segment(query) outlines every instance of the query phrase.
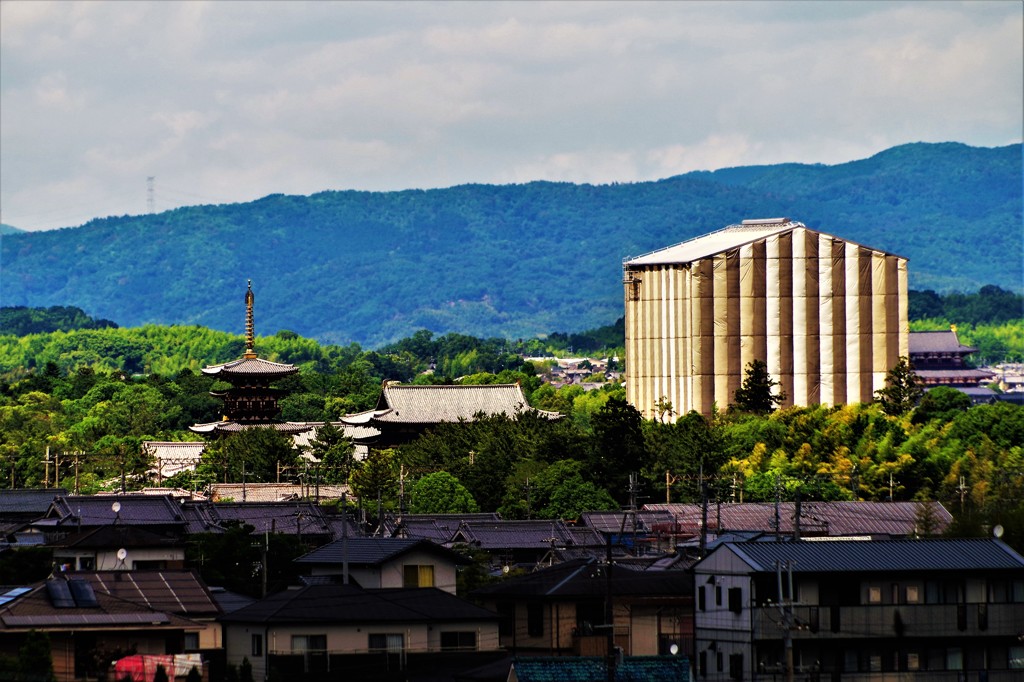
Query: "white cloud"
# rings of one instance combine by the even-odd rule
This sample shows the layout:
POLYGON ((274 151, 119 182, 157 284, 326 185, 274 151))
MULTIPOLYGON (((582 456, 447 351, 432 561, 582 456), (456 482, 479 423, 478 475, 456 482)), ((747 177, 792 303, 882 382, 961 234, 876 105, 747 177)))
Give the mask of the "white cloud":
POLYGON ((957 140, 980 146, 1021 141, 1024 10, 1018 2, 637 2, 452 3, 442 2, 32 2, 5 0, 0 5, 0 200, 4 221, 26 228, 56 227, 96 215, 138 212, 145 207, 145 176, 156 175, 159 209, 183 203, 244 201, 271 192, 308 193, 329 189, 394 189, 542 179, 597 183, 654 179, 694 169, 789 161, 834 163, 867 156, 889 146, 911 141, 957 140))

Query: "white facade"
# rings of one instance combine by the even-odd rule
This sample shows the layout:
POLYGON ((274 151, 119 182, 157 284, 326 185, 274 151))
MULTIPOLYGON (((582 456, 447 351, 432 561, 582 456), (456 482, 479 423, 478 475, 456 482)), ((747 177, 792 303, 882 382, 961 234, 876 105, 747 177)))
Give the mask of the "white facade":
POLYGON ((709 415, 714 405, 725 410, 745 377, 745 368, 754 360, 762 360, 787 396, 784 405, 838 404, 870 401, 899 357, 908 355, 907 259, 818 233, 786 218, 763 221, 750 221, 624 262, 627 398, 647 419, 663 416, 658 404, 670 403, 675 417, 693 410, 709 415))

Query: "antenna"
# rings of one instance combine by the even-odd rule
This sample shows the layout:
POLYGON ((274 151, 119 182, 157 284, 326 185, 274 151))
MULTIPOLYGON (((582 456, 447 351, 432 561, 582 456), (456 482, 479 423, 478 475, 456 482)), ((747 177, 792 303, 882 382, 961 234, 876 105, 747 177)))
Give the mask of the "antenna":
POLYGON ((148 213, 152 214, 155 213, 155 190, 154 186, 155 182, 155 176, 147 176, 147 205, 148 213))
POLYGON ((127 552, 125 548, 122 547, 117 550, 116 555, 117 558, 123 565, 127 556, 127 552))

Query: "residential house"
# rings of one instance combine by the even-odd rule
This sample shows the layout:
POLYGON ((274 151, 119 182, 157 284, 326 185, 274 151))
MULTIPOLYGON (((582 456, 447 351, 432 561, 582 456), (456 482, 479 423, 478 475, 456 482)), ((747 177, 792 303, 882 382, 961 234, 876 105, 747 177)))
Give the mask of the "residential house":
POLYGON ((349 581, 366 589, 409 588, 436 588, 455 595, 457 567, 473 563, 458 553, 427 540, 372 537, 350 537, 336 540, 296 559, 296 563, 311 570, 311 576, 333 576, 341 583, 347 567, 349 581))
POLYGON ((516 654, 528 653, 558 655, 605 655, 608 651, 608 600, 611 599, 614 642, 627 655, 647 656, 674 652, 688 654, 693 650, 693 585, 691 573, 677 570, 635 570, 612 564, 589 558, 570 561, 483 587, 472 593, 474 599, 502 615, 501 644, 516 654))
POLYGON ((154 533, 180 538, 185 535, 187 523, 182 511, 182 502, 177 501, 170 495, 156 496, 140 494, 119 495, 74 495, 57 497, 52 502, 44 515, 32 523, 32 528, 45 533, 51 543, 71 535, 104 526, 123 525, 144 528, 154 533))
POLYGON ((111 524, 93 528, 65 538, 56 545, 54 551, 54 563, 65 566, 67 570, 93 571, 98 570, 179 569, 184 567, 185 557, 184 544, 181 539, 153 532, 141 527, 118 524, 111 524))
POLYGON ((474 668, 504 654, 498 646, 498 616, 440 589, 363 589, 353 585, 315 584, 282 591, 223 616, 228 664, 238 665, 247 657, 253 667, 253 679, 264 680, 271 671, 286 680, 319 680, 342 675, 347 679, 404 680, 451 678, 456 671, 474 668))
POLYGON ((122 598, 102 589, 97 589, 94 582, 78 576, 61 574, 31 585, 9 589, 0 596, 0 654, 15 657, 31 631, 44 632, 49 637, 56 682, 69 682, 86 679, 96 679, 105 674, 112 662, 128 654, 181 654, 189 644, 198 644, 200 635, 209 625, 176 614, 177 609, 165 609, 149 604, 122 598))
POLYGON ((652 519, 650 526, 654 534, 665 534, 682 539, 699 536, 706 518, 708 540, 731 531, 756 531, 787 536, 811 537, 870 536, 910 537, 922 535, 940 535, 952 521, 952 515, 938 502, 918 502, 815 501, 811 502, 749 503, 710 503, 705 511, 699 503, 646 504, 644 510, 669 516, 652 519))
POLYGON ((783 680, 791 647, 793 668, 802 677, 838 682, 901 681, 955 682, 968 679, 1003 682, 1024 679, 1024 558, 996 539, 905 539, 882 541, 830 540, 723 542, 694 567, 697 680, 783 680))

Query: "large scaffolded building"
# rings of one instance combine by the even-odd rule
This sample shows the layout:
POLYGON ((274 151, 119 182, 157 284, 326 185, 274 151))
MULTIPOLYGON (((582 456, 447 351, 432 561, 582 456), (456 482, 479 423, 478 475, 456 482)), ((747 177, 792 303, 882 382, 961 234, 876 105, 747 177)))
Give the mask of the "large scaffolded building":
POLYGON ((703 236, 624 261, 627 399, 647 418, 674 418, 691 410, 709 415, 714 405, 725 410, 742 383, 748 363, 761 359, 787 396, 784 405, 834 404, 868 402, 900 357, 908 355, 907 259, 821 233, 786 218, 746 221, 703 236))

